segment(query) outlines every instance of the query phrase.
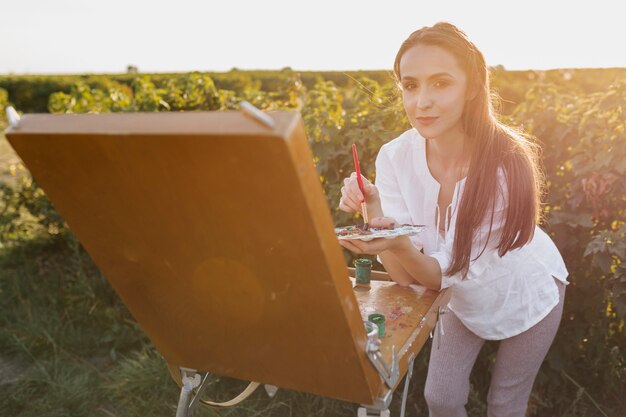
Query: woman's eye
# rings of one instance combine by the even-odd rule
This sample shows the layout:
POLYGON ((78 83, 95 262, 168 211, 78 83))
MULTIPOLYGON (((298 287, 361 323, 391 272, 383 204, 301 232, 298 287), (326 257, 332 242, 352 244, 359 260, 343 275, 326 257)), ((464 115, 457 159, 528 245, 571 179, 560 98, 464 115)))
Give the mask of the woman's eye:
MULTIPOLYGON (((448 82, 442 81, 438 81, 433 84, 433 86, 436 88, 443 88, 447 86, 448 84, 448 82)), ((404 84, 403 87, 406 90, 412 90, 419 87, 414 83, 406 83, 408 84, 404 84)))

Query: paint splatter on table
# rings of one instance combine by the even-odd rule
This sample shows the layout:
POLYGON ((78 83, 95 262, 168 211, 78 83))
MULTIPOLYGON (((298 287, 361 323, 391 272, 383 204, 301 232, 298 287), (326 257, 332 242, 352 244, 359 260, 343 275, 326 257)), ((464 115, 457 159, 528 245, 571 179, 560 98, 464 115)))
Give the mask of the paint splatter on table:
MULTIPOLYGON (((363 320, 367 320, 368 314, 379 313, 384 315, 386 319, 385 328, 385 334, 381 339, 381 351, 385 360, 391 360, 391 346, 395 346, 398 354, 408 349, 428 319, 433 326, 435 318, 431 311, 431 317, 426 317, 430 308, 440 293, 425 288, 425 287, 414 285, 403 287, 391 281, 371 281, 371 286, 369 290, 359 287, 353 288, 363 320)), ((354 285, 354 279, 351 279, 354 285)))

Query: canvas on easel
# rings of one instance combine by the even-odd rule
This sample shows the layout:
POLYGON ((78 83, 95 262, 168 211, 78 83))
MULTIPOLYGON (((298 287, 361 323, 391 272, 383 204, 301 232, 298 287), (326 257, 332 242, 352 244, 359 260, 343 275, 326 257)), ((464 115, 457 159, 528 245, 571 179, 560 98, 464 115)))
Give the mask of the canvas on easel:
MULTIPOLYGON (((263 125, 237 111, 219 112, 58 115, 26 115, 7 134, 8 140, 152 342, 169 364, 365 404, 373 404, 383 393, 395 389, 386 385, 364 352, 367 340, 362 314, 372 299, 354 292, 299 114, 297 112, 271 112, 273 127, 263 125)), ((397 329, 398 374, 406 374, 410 355, 419 352, 436 320, 434 313, 445 301, 442 294, 415 287, 404 293, 413 313, 405 315, 408 321, 397 329)), ((385 282, 372 295, 404 290, 385 282)), ((382 345, 383 357, 391 361, 391 346, 382 345)), ((394 299, 402 299, 401 292, 394 299)))

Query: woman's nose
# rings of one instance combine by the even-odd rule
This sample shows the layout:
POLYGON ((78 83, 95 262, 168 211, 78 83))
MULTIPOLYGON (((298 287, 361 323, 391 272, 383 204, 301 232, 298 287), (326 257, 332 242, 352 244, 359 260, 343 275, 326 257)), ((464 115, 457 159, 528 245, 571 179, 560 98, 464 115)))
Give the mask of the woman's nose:
POLYGON ((422 89, 419 93, 417 98, 416 105, 419 109, 427 109, 431 107, 432 107, 432 100, 429 96, 425 89, 422 89))

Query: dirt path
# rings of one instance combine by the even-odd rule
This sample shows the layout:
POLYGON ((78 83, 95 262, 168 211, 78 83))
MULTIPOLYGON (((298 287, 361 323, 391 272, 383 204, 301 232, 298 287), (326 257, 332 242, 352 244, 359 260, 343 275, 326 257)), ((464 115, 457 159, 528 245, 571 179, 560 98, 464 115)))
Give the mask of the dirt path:
MULTIPOLYGON (((5 137, 4 134, 0 133, 0 180, 11 185, 15 185, 16 180, 15 176, 11 174, 11 166, 22 162, 19 157, 15 152, 5 137)), ((5 129, 0 125, 1 133, 5 129)))

